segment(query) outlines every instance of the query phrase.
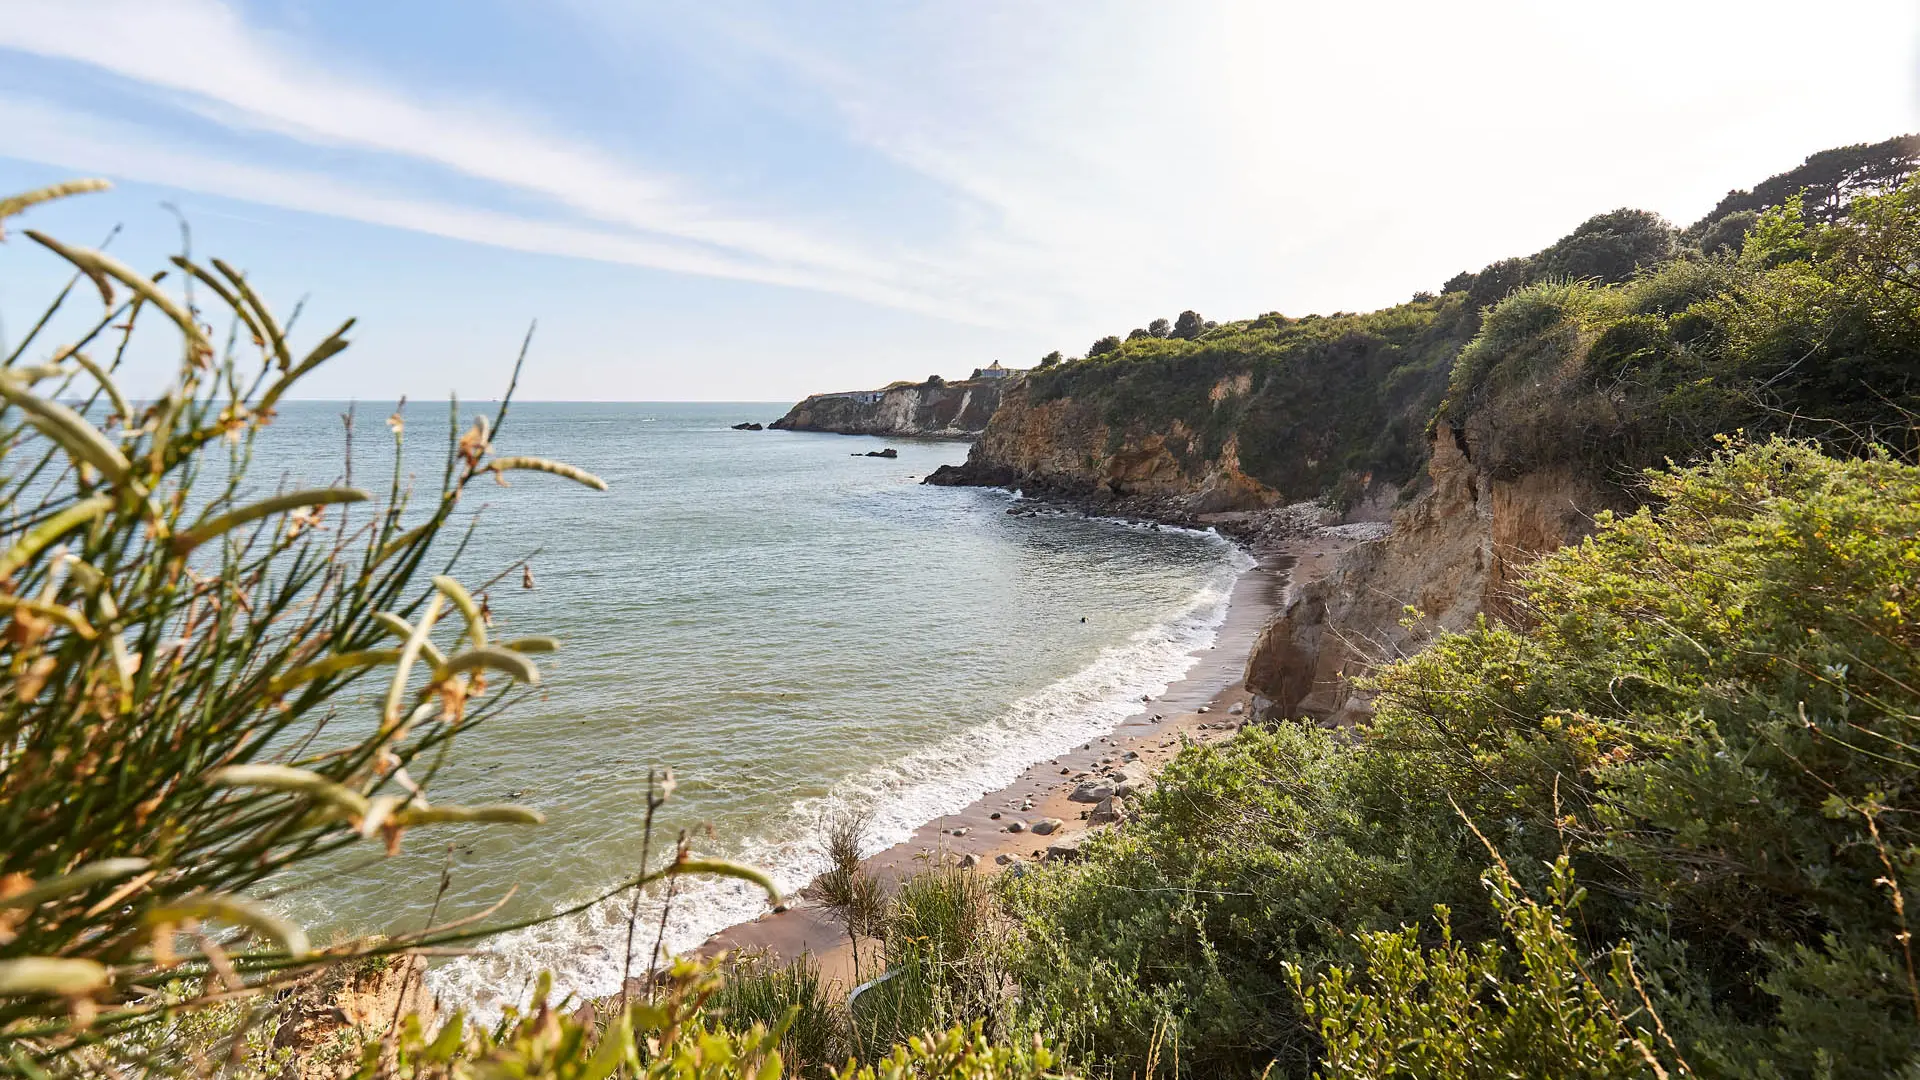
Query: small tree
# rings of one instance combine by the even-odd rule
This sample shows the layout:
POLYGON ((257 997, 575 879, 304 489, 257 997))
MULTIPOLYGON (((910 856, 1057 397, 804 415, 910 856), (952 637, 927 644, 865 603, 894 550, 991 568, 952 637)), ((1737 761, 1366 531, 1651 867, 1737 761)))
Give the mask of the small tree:
POLYGON ((883 928, 886 911, 886 899, 881 885, 864 867, 861 854, 872 824, 868 813, 848 811, 826 818, 821 825, 821 834, 829 866, 800 895, 825 908, 848 934, 856 981, 860 976, 859 940, 863 937, 877 937, 883 928))
POLYGON ((1062 353, 1058 350, 1054 350, 1044 356, 1039 360, 1038 365, 1041 368, 1050 368, 1062 362, 1062 353))
POLYGON ((1205 330, 1205 321, 1198 313, 1192 310, 1186 310, 1179 315, 1172 329, 1172 336, 1189 340, 1196 338, 1205 330))
POLYGON ((1088 358, 1107 354, 1118 350, 1122 344, 1120 338, 1114 335, 1109 335, 1098 340, 1088 349, 1088 358))
POLYGON ((1153 337, 1164 338, 1171 336, 1172 328, 1168 320, 1164 318, 1156 318, 1149 323, 1147 330, 1153 337))

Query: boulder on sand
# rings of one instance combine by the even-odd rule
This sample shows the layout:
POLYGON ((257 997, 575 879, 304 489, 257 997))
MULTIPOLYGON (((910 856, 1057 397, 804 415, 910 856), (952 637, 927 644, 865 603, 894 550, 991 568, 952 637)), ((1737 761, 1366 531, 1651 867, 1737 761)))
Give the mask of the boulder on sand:
POLYGON ((1079 836, 1067 837, 1048 846, 1044 857, 1046 861, 1055 862, 1061 862, 1072 861, 1080 857, 1080 846, 1085 834, 1079 836))
POLYGON ((1111 797, 1114 793, 1113 785, 1103 780, 1090 780, 1079 785, 1069 796, 1070 801, 1085 803, 1098 803, 1111 797))
POLYGON ((1030 823, 1029 828, 1032 832, 1038 835, 1049 835, 1064 827, 1065 822, 1057 818, 1041 818, 1030 823))

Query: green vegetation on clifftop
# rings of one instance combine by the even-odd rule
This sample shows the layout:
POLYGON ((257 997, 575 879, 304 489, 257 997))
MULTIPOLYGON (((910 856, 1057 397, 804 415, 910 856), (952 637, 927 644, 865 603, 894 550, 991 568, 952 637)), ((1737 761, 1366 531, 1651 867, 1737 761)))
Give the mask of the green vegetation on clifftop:
MULTIPOLYGON (((1276 313, 1218 325, 1183 319, 1187 331, 1105 338, 1086 358, 1042 365, 1027 377, 1024 405, 1072 404, 1104 429, 1109 460, 1158 437, 1195 487, 1232 447, 1243 473, 1285 499, 1350 496, 1370 483, 1418 481, 1435 417, 1491 456, 1477 463, 1499 476, 1565 463, 1616 486, 1631 485, 1639 468, 1696 455, 1712 433, 1735 430, 1810 434, 1833 446, 1861 447, 1879 439, 1906 440, 1907 416, 1920 405, 1911 253, 1920 235, 1920 193, 1900 188, 1920 140, 1905 138, 1818 154, 1793 171, 1729 197, 1728 208, 1684 231, 1645 211, 1623 209, 1597 215, 1540 252, 1458 275, 1442 290, 1378 312, 1290 318, 1276 313)), ((1038 473, 978 455, 971 466, 981 478, 1065 489, 1098 489, 1102 462, 1083 461, 1072 475, 1038 473)), ((982 453, 997 448, 992 425, 982 453)))

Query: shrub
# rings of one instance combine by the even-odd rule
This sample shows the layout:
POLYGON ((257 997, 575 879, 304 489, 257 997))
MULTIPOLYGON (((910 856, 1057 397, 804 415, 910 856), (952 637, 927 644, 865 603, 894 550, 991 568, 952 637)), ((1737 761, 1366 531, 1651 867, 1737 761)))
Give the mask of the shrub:
POLYGON ((1079 864, 1041 865, 998 886, 1021 928, 1010 940, 1010 968, 1021 989, 1024 1022, 1047 1032, 1064 1053, 1123 1075, 1140 1074, 1155 1057, 1191 1076, 1255 1075, 1278 1060, 1278 1075, 1305 1075, 1314 1040, 1279 961, 1355 960, 1353 932, 1393 928, 1431 912, 1434 904, 1475 898, 1481 863, 1464 844, 1460 820, 1421 792, 1416 766, 1383 753, 1356 753, 1334 734, 1288 724, 1270 732, 1249 728, 1229 744, 1188 748, 1162 772, 1160 783, 1121 832, 1090 841, 1079 864))
POLYGON ((1364 981, 1336 966, 1309 983, 1299 967, 1288 967, 1322 1043, 1317 1077, 1366 1080, 1413 1076, 1434 1080, 1501 1080, 1515 1076, 1634 1080, 1693 1075, 1662 1037, 1664 1029, 1644 1003, 1631 949, 1623 945, 1590 957, 1579 940, 1573 917, 1585 894, 1576 887, 1568 860, 1556 860, 1545 904, 1528 897, 1503 864, 1485 875, 1496 911, 1517 956, 1493 939, 1470 948, 1454 939, 1447 907, 1436 908, 1437 946, 1422 949, 1415 928, 1359 935, 1366 971, 1364 981))
POLYGON ((1700 465, 1649 477, 1657 508, 1602 522, 1594 539, 1544 558, 1525 580, 1525 630, 1485 624, 1383 672, 1369 741, 1422 760, 1421 774, 1481 822, 1517 866, 1538 865, 1568 843, 1580 872, 1606 900, 1588 914, 1588 934, 1645 941, 1665 962, 1655 998, 1695 1066, 1740 1074, 1875 1076, 1898 1071, 1920 1050, 1920 996, 1907 976, 1905 897, 1913 883, 1920 672, 1920 633, 1909 609, 1920 584, 1920 471, 1880 455, 1851 460, 1828 458, 1811 445, 1777 440, 1753 446, 1730 445, 1700 465))
POLYGON ((1911 608, 1920 591, 1920 470, 1884 455, 1834 459, 1807 442, 1728 443, 1702 464, 1647 477, 1653 507, 1625 517, 1602 516, 1593 539, 1544 558, 1526 573, 1516 626, 1486 620, 1380 672, 1372 723, 1349 737, 1294 725, 1242 731, 1230 744, 1185 749, 1122 831, 1087 844, 1080 864, 1038 867, 999 886, 1020 926, 1009 947, 1025 1023, 1047 1032, 1072 1058, 1125 1075, 1176 1052, 1182 1075, 1307 1075, 1471 1075, 1503 1065, 1511 1076, 1630 1075, 1653 1070, 1632 1040, 1643 1042, 1671 1074, 1789 1077, 1894 1076, 1920 1062, 1920 980, 1905 945, 1919 851, 1920 635, 1911 608), (1364 988, 1347 974, 1302 998, 1283 977, 1285 963, 1302 973, 1371 963, 1376 978, 1364 988), (1497 918, 1489 918, 1479 881, 1487 851, 1467 819, 1506 857, 1495 872, 1497 918), (1421 1058, 1409 1032, 1444 1013, 1473 1019, 1436 1028, 1427 1046, 1463 1071, 1421 1058), (1411 930, 1439 904, 1451 912, 1435 953, 1411 930), (1470 1004, 1455 987, 1467 977, 1492 979, 1470 1004), (1629 946, 1641 987, 1620 983, 1629 946), (1572 873, 1591 889, 1575 913, 1572 873))
POLYGON ((1644 269, 1666 262, 1675 250, 1676 231, 1656 213, 1624 208, 1592 217, 1568 235, 1534 256, 1532 271, 1537 279, 1592 280, 1607 284, 1625 282, 1644 269))

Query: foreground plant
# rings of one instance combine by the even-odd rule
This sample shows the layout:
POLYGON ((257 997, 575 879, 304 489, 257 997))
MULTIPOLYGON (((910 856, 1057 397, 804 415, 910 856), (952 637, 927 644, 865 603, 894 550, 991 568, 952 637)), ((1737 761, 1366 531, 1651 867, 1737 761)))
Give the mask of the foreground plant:
POLYGON ((1393 1077, 1473 1080, 1528 1076, 1598 1080, 1648 1080, 1693 1075, 1664 1037, 1664 1028, 1645 1004, 1617 1005, 1616 1001, 1644 1000, 1630 947, 1623 945, 1590 957, 1574 935, 1572 921, 1584 897, 1566 857, 1555 861, 1544 904, 1527 896, 1503 861, 1485 875, 1495 908, 1516 955, 1494 940, 1470 948, 1455 939, 1447 906, 1436 907, 1439 945, 1423 950, 1416 927, 1359 935, 1365 975, 1337 966, 1310 980, 1296 964, 1285 965, 1323 1044, 1316 1076, 1335 1080, 1386 1080, 1393 1077))
MULTIPOLYGON (((657 998, 625 1005, 603 1023, 590 1006, 568 1011, 562 1003, 550 1003, 548 985, 541 985, 529 1010, 511 1012, 490 1031, 473 1030, 458 1015, 431 1037, 410 1018, 391 1057, 380 1045, 368 1046, 358 1080, 394 1075, 416 1080, 462 1080, 499 1077, 520 1080, 599 1080, 616 1074, 638 1080, 775 1080, 791 1074, 781 1048, 804 1006, 794 1003, 773 1023, 759 1021, 730 1030, 713 1008, 728 996, 720 961, 678 961, 656 982, 657 998)), ((909 1037, 869 1064, 849 1060, 842 1068, 823 1072, 835 1080, 1037 1080, 1063 1076, 1051 1051, 1039 1041, 1017 1046, 993 1045, 976 1025, 909 1037)))
MULTIPOLYGON (((369 492, 343 485, 259 495, 249 487, 250 456, 288 392, 348 345, 349 321, 302 350, 247 277, 216 258, 205 268, 185 254, 172 260, 185 288, 177 294, 106 255, 27 230, 24 235, 78 271, 0 368, 0 712, 0 1074, 34 1075, 46 1067, 104 1067, 139 1042, 135 1030, 184 1011, 263 993, 315 968, 350 958, 459 941, 485 932, 474 915, 409 938, 319 948, 254 895, 263 880, 341 848, 374 842, 394 853, 409 830, 453 823, 538 825, 541 814, 526 807, 432 804, 426 790, 454 738, 507 703, 501 684, 537 685, 536 655, 557 647, 550 637, 495 638, 484 594, 450 576, 460 547, 435 555, 435 546, 470 483, 519 471, 544 471, 604 492, 602 481, 566 463, 493 453, 509 407, 462 430, 455 410, 438 491, 418 498, 401 476, 402 419, 390 420, 396 460, 384 499, 356 517, 369 492), (179 345, 175 379, 149 401, 128 397, 115 379, 137 333, 156 330, 179 345), (103 305, 82 333, 54 348, 39 339, 85 283, 103 305), (378 688, 372 717, 357 725, 336 721, 342 692, 367 680, 378 688)), ((0 219, 49 199, 106 186, 87 180, 0 201, 0 219)), ((765 880, 739 867, 689 857, 682 849, 670 865, 641 876, 714 871, 765 880)))

